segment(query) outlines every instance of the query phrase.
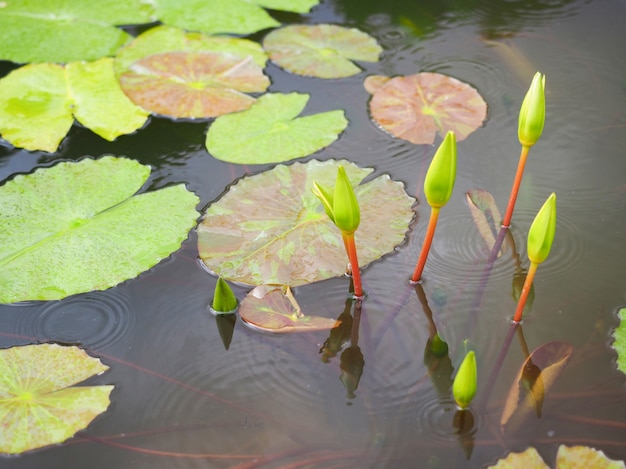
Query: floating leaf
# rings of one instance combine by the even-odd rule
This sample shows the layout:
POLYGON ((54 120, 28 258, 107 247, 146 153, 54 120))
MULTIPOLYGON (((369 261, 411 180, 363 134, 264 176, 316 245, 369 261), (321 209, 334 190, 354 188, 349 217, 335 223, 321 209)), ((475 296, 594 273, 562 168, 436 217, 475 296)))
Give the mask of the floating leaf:
POLYGON ((220 117, 210 126, 206 139, 207 150, 216 158, 225 161, 242 164, 278 163, 312 154, 335 141, 340 133, 345 129, 348 123, 341 109, 308 116, 295 118, 301 113, 309 99, 309 95, 297 93, 283 94, 276 93, 263 95, 247 111, 220 117))
POLYGON ((93 60, 114 54, 117 49, 129 40, 131 36, 113 25, 147 23, 154 20, 153 11, 149 4, 141 0, 82 0, 78 1, 56 0, 44 1, 8 1, 0 3, 0 40, 1 46, 0 59, 21 63, 32 62, 51 62, 64 63, 81 60, 93 60))
POLYGON ((372 75, 365 78, 364 83, 364 88, 368 93, 373 94, 378 91, 381 87, 391 79, 391 77, 384 76, 378 75, 372 75))
POLYGON ((564 445, 560 445, 557 454, 556 469, 587 469, 591 468, 598 469, 624 469, 626 466, 623 461, 610 460, 602 451, 592 448, 584 446, 578 446, 568 447, 564 445))
POLYGON ((377 124, 394 136, 418 144, 433 144, 437 133, 443 138, 448 131, 454 131, 458 141, 465 139, 468 135, 481 126, 486 117, 487 105, 477 91, 469 85, 451 77, 435 73, 421 73, 413 75, 394 77, 386 82, 374 93, 369 105, 372 117, 377 124))
POLYGON ((506 458, 500 459, 498 461, 495 465, 489 466, 488 469, 550 469, 548 465, 543 460, 535 448, 529 447, 524 452, 518 453, 510 453, 506 458))
MULTIPOLYGON (((484 240, 489 251, 492 250, 501 227, 502 219, 501 215, 493 197, 488 191, 481 189, 472 189, 466 193, 466 199, 471 214, 479 233, 484 240)), ((506 252, 508 244, 503 242, 498 257, 506 252)))
POLYGON ((250 56, 243 58, 226 54, 203 52, 167 52, 146 57, 132 64, 130 70, 120 76, 121 89, 138 105, 152 112, 177 118, 207 118, 247 109, 256 99, 243 93, 260 92, 265 91, 270 82, 250 56))
POLYGON ((382 49, 374 38, 354 28, 347 28, 330 24, 319 24, 317 25, 293 25, 272 31, 264 38, 263 45, 271 60, 281 67, 295 74, 323 78, 341 78, 350 76, 360 73, 361 69, 351 61, 377 62, 382 49))
POLYGON ((113 72, 113 59, 104 58, 92 63, 76 62, 64 66, 53 64, 33 64, 18 68, 0 80, 0 132, 4 138, 12 144, 30 150, 40 150, 54 152, 71 127, 75 117, 84 125, 105 139, 112 140, 121 135, 133 132, 142 126, 149 115, 133 104, 122 91, 113 72))
POLYGON ((615 340, 613 344, 618 356, 617 361, 617 367, 622 373, 626 373, 626 308, 619 309, 618 315, 620 322, 614 333, 615 340))
POLYGON ((254 328, 264 331, 278 333, 315 331, 331 329, 337 325, 337 321, 333 319, 314 316, 307 316, 303 314, 289 287, 262 285, 255 288, 242 300, 239 311, 243 320, 254 328))
POLYGON ((271 170, 238 180, 223 197, 208 208, 203 221, 198 228, 198 245, 200 257, 210 269, 226 279, 254 285, 272 284, 297 286, 344 274, 347 260, 341 234, 326 215, 321 204, 311 191, 314 181, 330 186, 334 185, 338 165, 343 165, 353 186, 361 207, 361 228, 355 236, 360 262, 364 265, 391 251, 402 242, 414 214, 411 208, 415 200, 406 194, 401 183, 393 181, 385 174, 363 184, 358 184, 373 170, 361 168, 347 161, 313 161, 277 166, 271 170))
POLYGON ((0 449, 0 453, 15 454, 57 443, 61 443, 89 425, 94 418, 106 410, 110 402, 109 397, 114 385, 94 386, 68 387, 102 373, 108 369, 100 360, 89 356, 80 348, 73 346, 62 346, 55 344, 39 344, 16 347, 0 350, 0 449))
POLYGON ((559 377, 573 352, 573 347, 569 344, 557 341, 553 341, 543 345, 533 351, 523 364, 508 394, 501 419, 501 427, 509 429, 516 428, 523 423, 530 413, 535 413, 540 417, 544 398, 559 377))
POLYGON ((161 53, 179 51, 224 53, 244 58, 251 56, 257 65, 264 67, 267 60, 267 56, 260 44, 246 39, 226 37, 209 36, 201 33, 185 31, 175 27, 161 25, 150 29, 138 36, 118 52, 115 59, 115 69, 118 76, 127 71, 134 62, 148 56, 161 53))
POLYGON ((64 162, 47 169, 39 169, 29 175, 19 175, 0 187, 0 283, 0 304, 29 300, 49 300, 62 298, 72 294, 94 290, 103 290, 129 279, 150 268, 179 248, 197 218, 196 205, 199 199, 181 184, 132 197, 150 175, 150 169, 132 160, 108 156, 97 160, 85 159, 77 163, 64 162))

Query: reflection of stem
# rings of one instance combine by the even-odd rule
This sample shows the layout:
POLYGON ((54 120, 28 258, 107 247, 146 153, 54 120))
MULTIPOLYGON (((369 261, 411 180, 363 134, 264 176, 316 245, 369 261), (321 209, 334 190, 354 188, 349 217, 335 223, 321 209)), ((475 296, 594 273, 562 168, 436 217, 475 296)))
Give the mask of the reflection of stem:
POLYGON ((531 262, 518 302, 513 321, 517 323, 521 321, 524 308, 530 291, 532 286, 533 281, 538 265, 537 263, 531 262))
POLYGON ((530 148, 531 147, 526 146, 522 146, 517 171, 512 188, 506 212, 503 221, 503 226, 507 228, 510 226, 512 215, 519 190, 524 170, 525 165, 530 148))
POLYGON ((363 293, 361 281, 360 272, 355 241, 354 233, 350 233, 342 232, 342 236, 349 260, 351 268, 352 276, 354 284, 354 293, 357 298, 363 298, 363 293))
POLYGON ((432 207, 428 226, 420 255, 413 274, 411 278, 411 282, 417 282, 420 280, 432 242, 436 227, 440 208, 436 207, 432 207))
POLYGON ((434 323, 432 310, 429 306, 425 293, 421 284, 416 282, 415 286, 415 290, 426 317, 429 323, 429 338, 433 338, 437 333, 437 328, 435 323, 434 323))
POLYGON ((357 346, 358 344, 359 336, 359 332, 360 322, 362 310, 362 299, 356 299, 354 307, 353 320, 351 334, 351 346, 357 346))
POLYGON ((502 365, 510 347, 511 342, 517 328, 521 328, 520 323, 512 322, 506 337, 500 350, 499 354, 488 379, 485 391, 479 403, 479 408, 484 408, 489 398, 502 365))
POLYGON ((524 355, 527 360, 530 356, 530 352, 524 336, 522 328, 520 327, 521 328, 517 328, 517 335, 520 342, 520 345, 522 349, 524 355))

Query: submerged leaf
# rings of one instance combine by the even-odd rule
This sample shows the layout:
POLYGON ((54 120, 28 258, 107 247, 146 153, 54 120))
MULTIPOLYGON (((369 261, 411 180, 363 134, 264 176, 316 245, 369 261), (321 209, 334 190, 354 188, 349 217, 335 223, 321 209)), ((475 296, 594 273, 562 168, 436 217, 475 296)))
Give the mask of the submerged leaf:
POLYGON ((486 117, 487 105, 478 92, 469 85, 449 76, 435 73, 419 73, 414 75, 393 77, 375 91, 369 105, 372 118, 380 127, 394 136, 418 144, 433 144, 437 133, 443 138, 449 130, 454 131, 458 141, 465 139, 468 135, 481 126, 486 117))
POLYGON ((412 207, 414 199, 407 195, 401 183, 393 181, 385 174, 363 184, 358 184, 373 170, 361 168, 347 161, 312 161, 279 166, 271 170, 241 179, 220 199, 208 208, 203 221, 198 228, 198 246, 201 259, 210 269, 226 279, 253 285, 273 284, 297 286, 345 274, 347 260, 341 234, 326 215, 322 204, 311 191, 315 180, 329 186, 334 184, 338 166, 343 164, 361 206, 361 229, 355 237, 361 263, 365 265, 391 251, 402 242, 414 214, 412 207))
POLYGON ((149 176, 150 168, 128 159, 108 156, 97 160, 85 159, 77 163, 64 162, 28 175, 19 175, 0 187, 0 281, 3 287, 0 291, 0 304, 20 301, 58 299, 77 293, 95 290, 103 290, 134 277, 153 266, 179 248, 196 219, 198 198, 179 185, 133 196, 149 176))
MULTIPOLYGON (((493 247, 499 232, 501 228, 502 218, 498 208, 493 197, 488 191, 481 189, 473 189, 466 192, 466 199, 471 214, 479 233, 485 242, 490 252, 493 247)), ((499 255, 503 254, 506 250, 507 245, 503 243, 499 255)))
POLYGON ((295 332, 303 332, 332 329, 338 323, 335 319, 304 315, 300 310, 298 305, 289 288, 280 286, 262 285, 255 288, 242 300, 239 311, 242 318, 246 323, 257 329, 268 332, 280 333, 295 332))
POLYGON ((80 348, 73 346, 62 346, 55 344, 40 344, 15 347, 0 350, 0 447, 0 453, 16 454, 64 441, 89 425, 93 419, 107 409, 113 385, 68 387, 102 373, 108 369, 100 360, 89 356, 80 348))
POLYGON ((377 62, 382 49, 374 38, 354 28, 347 28, 330 24, 318 24, 316 25, 292 25, 270 32, 263 41, 263 45, 271 60, 281 67, 295 74, 323 78, 341 78, 355 75, 362 70, 351 61, 377 62))
POLYGON ((207 150, 216 158, 225 161, 242 164, 278 163, 312 154, 335 141, 340 133, 345 129, 348 123, 341 109, 297 118, 304 108, 310 95, 301 93, 280 94, 276 93, 263 95, 246 111, 220 117, 210 126, 206 139, 207 150))
POLYGON ((227 54, 203 52, 167 52, 146 57, 134 63, 128 72, 123 73, 119 78, 123 91, 138 105, 152 112, 177 118, 209 118, 246 109, 256 100, 243 93, 261 92, 266 90, 270 83, 260 67, 249 57, 243 59, 227 54))

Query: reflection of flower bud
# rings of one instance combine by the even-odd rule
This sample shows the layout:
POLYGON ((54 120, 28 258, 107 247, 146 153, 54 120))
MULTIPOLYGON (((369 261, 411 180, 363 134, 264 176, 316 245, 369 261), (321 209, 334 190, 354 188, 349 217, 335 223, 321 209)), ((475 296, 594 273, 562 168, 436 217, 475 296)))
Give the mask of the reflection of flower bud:
POLYGON ((518 131, 519 142, 524 146, 529 147, 535 144, 539 139, 543 130, 545 119, 545 96, 544 92, 545 86, 545 76, 538 71, 533 78, 531 85, 522 103, 519 116, 518 131))
POLYGON ((532 263, 539 264, 545 261, 550 252, 552 244, 554 239, 556 226, 556 196, 553 192, 545 202, 537 214, 529 230, 527 244, 528 257, 532 263))
POLYGON ((343 166, 339 166, 334 190, 331 194, 331 189, 314 181, 313 193, 319 198, 323 205, 326 213, 336 226, 344 233, 354 233, 360 224, 360 210, 356 196, 343 166))
POLYGON ((469 406, 475 395, 477 390, 477 366, 474 351, 469 351, 465 357, 459 368, 453 383, 453 395, 457 404, 462 410, 469 406))
POLYGON ((358 386, 364 367, 364 360, 363 355, 359 347, 355 345, 352 345, 344 350, 341 355, 340 360, 341 375, 340 378, 347 392, 347 397, 351 399, 355 397, 355 392, 358 386))
POLYGON ((430 165, 425 178, 424 187, 424 191, 428 204, 434 208, 440 208, 446 204, 450 198, 455 184, 457 155, 456 140, 455 135, 453 131, 448 131, 443 141, 436 152, 430 165))
POLYGON ((237 308, 238 302, 230 286, 221 277, 217 279, 212 305, 212 309, 217 313, 231 313, 237 308))

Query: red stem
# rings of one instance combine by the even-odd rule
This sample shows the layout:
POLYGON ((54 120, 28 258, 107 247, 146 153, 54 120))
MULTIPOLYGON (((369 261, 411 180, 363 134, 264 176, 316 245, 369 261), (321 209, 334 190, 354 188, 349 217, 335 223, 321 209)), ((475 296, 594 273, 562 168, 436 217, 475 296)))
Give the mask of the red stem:
POLYGON ((411 279, 412 282, 417 282, 420 280, 432 242, 436 227, 440 208, 431 208, 431 212, 428 226, 421 252, 411 279))
POLYGON ((511 192, 506 212, 503 221, 502 226, 506 228, 510 227, 510 224, 514 208, 521 183, 522 178, 526 162, 530 147, 526 146, 522 146, 517 171, 511 192))
POLYGON ((522 315, 527 299, 529 293, 532 286, 533 281, 538 264, 531 262, 520 296, 515 313, 513 320, 515 323, 519 323, 522 319, 522 315))
POLYGON ((342 236, 349 260, 351 268, 354 287, 354 295, 358 298, 363 298, 363 293, 356 247, 354 233, 348 233, 342 232, 342 236))

